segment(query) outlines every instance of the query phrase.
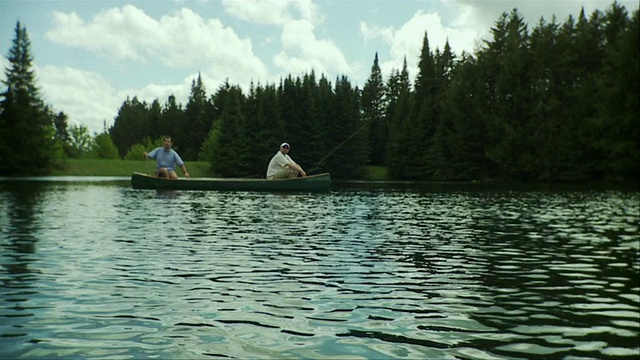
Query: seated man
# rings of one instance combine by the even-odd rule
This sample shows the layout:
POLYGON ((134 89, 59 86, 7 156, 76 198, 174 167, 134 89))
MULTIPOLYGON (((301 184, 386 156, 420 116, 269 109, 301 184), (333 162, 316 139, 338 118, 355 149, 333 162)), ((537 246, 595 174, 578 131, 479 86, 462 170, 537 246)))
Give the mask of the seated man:
POLYGON ((272 158, 268 166, 266 175, 267 179, 275 179, 296 178, 298 175, 304 177, 306 174, 299 164, 294 162, 288 154, 290 147, 287 142, 281 144, 279 150, 272 158))
POLYGON ((176 151, 172 150, 172 138, 168 136, 164 138, 164 146, 155 149, 148 153, 144 151, 143 156, 146 159, 157 159, 156 176, 166 178, 177 179, 178 176, 175 170, 176 165, 181 167, 185 177, 189 178, 190 176, 185 166, 183 161, 176 151))

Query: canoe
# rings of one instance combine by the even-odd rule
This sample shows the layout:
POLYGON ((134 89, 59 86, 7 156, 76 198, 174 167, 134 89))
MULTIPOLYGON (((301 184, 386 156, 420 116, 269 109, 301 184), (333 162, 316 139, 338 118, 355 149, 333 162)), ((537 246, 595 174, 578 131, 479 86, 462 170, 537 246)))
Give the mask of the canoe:
POLYGON ((329 173, 326 173, 291 179, 268 180, 263 178, 184 178, 174 179, 160 178, 142 173, 134 172, 131 178, 132 188, 137 189, 176 190, 231 190, 254 191, 328 191, 331 185, 331 178, 329 173))

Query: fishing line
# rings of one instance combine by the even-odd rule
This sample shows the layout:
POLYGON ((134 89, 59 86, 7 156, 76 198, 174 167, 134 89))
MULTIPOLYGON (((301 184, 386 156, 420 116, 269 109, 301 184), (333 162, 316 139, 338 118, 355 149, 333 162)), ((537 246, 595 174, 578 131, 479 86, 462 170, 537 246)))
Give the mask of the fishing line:
POLYGON ((372 119, 368 121, 362 126, 353 133, 345 140, 336 147, 323 158, 319 161, 317 165, 308 172, 310 173, 318 169, 320 165, 321 164, 331 155, 338 149, 348 141, 360 131, 370 124, 374 119, 372 119))

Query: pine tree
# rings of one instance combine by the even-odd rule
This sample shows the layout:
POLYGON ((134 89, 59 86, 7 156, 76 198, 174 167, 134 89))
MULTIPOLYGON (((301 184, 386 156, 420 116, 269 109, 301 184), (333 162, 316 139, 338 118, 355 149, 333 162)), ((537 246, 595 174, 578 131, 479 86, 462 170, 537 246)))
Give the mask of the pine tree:
POLYGON ((447 96, 443 98, 440 106, 441 116, 443 120, 450 128, 447 140, 447 147, 451 153, 450 169, 451 173, 448 180, 461 180, 465 181, 483 179, 485 175, 484 171, 486 164, 486 159, 484 155, 484 147, 486 142, 485 127, 479 110, 483 108, 484 101, 483 96, 483 79, 478 71, 477 60, 471 56, 464 54, 461 61, 457 64, 455 72, 452 76, 451 83, 447 90, 447 96))
POLYGON ((435 67, 434 76, 434 122, 435 132, 429 149, 427 153, 427 158, 430 159, 432 171, 432 178, 435 180, 448 180, 454 176, 452 166, 452 156, 449 141, 451 135, 453 124, 451 120, 443 115, 443 107, 448 95, 448 89, 451 85, 452 75, 456 66, 456 58, 451 49, 447 40, 446 42, 443 51, 436 50, 434 58, 435 67))
POLYGON ((562 94, 565 100, 561 104, 562 114, 557 114, 563 118, 556 119, 561 129, 559 148, 557 152, 558 161, 563 165, 558 175, 558 180, 571 181, 581 181, 599 177, 598 172, 598 154, 593 139, 600 137, 594 129, 593 117, 596 112, 594 97, 598 90, 595 78, 600 69, 604 53, 601 30, 602 14, 598 11, 594 12, 588 20, 582 8, 575 25, 568 22, 563 25, 560 32, 558 48, 565 49, 562 53, 562 62, 564 70, 561 74, 562 94))
POLYGON ((435 137, 437 122, 436 96, 437 90, 435 63, 434 56, 430 49, 427 33, 424 33, 423 44, 420 56, 419 67, 411 100, 411 114, 405 121, 403 130, 407 139, 405 143, 405 167, 403 171, 403 177, 410 179, 419 179, 432 178, 437 170, 439 161, 435 155, 435 137))
POLYGON ((488 76, 488 107, 484 113, 488 131, 490 145, 487 149, 486 155, 495 163, 497 175, 504 180, 521 180, 530 176, 533 170, 531 166, 535 161, 535 155, 532 150, 532 145, 529 141, 530 105, 529 56, 528 45, 529 41, 527 27, 519 13, 514 9, 509 16, 504 12, 496 23, 496 27, 492 28, 493 40, 485 50, 479 55, 488 76))
POLYGON ((186 121, 186 115, 182 105, 177 103, 174 95, 170 95, 168 98, 161 111, 161 115, 160 122, 158 126, 158 133, 161 136, 169 136, 176 137, 182 143, 181 134, 179 130, 183 128, 186 121))
POLYGON ((336 80, 334 92, 333 110, 334 116, 331 127, 333 132, 329 136, 331 144, 331 155, 325 161, 326 167, 330 172, 335 173, 335 177, 350 178, 356 178, 362 174, 367 154, 367 145, 363 130, 368 124, 362 121, 360 117, 358 90, 353 88, 346 77, 343 76, 336 80))
POLYGON ((369 123, 369 127, 367 136, 368 140, 369 159, 369 163, 373 165, 383 165, 386 153, 386 144, 388 140, 388 127, 384 119, 385 97, 385 87, 378 59, 378 54, 376 53, 369 78, 363 87, 362 96, 362 105, 363 121, 369 123))
POLYGON ((317 98, 317 108, 320 110, 317 115, 319 126, 319 131, 317 135, 319 140, 317 145, 314 146, 315 152, 312 159, 313 167, 305 169, 308 175, 319 172, 329 172, 327 163, 336 151, 340 151, 336 147, 335 139, 338 134, 333 126, 334 119, 336 118, 337 110, 335 104, 336 98, 330 81, 323 75, 318 82, 316 94, 317 98))
POLYGON ((300 128, 300 132, 290 133, 288 138, 296 145, 293 150, 296 155, 294 158, 304 169, 311 170, 323 156, 326 136, 321 122, 324 118, 323 114, 326 110, 320 106, 319 99, 320 90, 314 71, 303 76, 302 87, 302 107, 303 105, 302 117, 299 121, 300 128))
MULTIPOLYGON (((149 107, 145 115, 145 124, 149 129, 148 133, 151 139, 157 139, 167 135, 172 136, 160 131, 160 126, 162 123, 162 107, 158 99, 154 99, 154 100, 149 107)), ((173 148, 179 151, 179 147, 174 144, 173 148)))
POLYGON ((180 134, 181 138, 178 140, 182 145, 182 149, 181 156, 186 160, 197 160, 199 151, 204 141, 212 126, 212 120, 209 116, 210 113, 206 96, 206 90, 199 73, 196 80, 192 81, 190 97, 185 109, 186 119, 185 125, 180 134))
POLYGON ((44 103, 37 88, 35 73, 32 67, 33 58, 30 47, 30 41, 26 29, 17 22, 15 30, 15 37, 7 58, 10 64, 9 68, 5 70, 6 80, 2 83, 7 87, 0 95, 0 153, 2 157, 0 161, 0 175, 35 175, 48 174, 56 165, 57 158, 62 157, 61 143, 55 139, 54 117, 53 113, 44 103))
POLYGON ((600 151, 603 162, 602 168, 607 178, 618 180, 637 180, 640 173, 639 168, 640 157, 639 94, 638 78, 639 74, 639 42, 638 11, 631 22, 626 11, 622 5, 615 3, 605 13, 604 39, 605 43, 605 55, 601 70, 597 76, 598 96, 595 100, 598 116, 595 120, 599 137, 596 143, 596 148, 600 151))
POLYGON ((385 116, 386 121, 389 125, 389 140, 387 144, 387 150, 385 162, 391 175, 397 178, 403 177, 403 172, 407 161, 405 149, 408 143, 408 133, 405 129, 405 123, 409 117, 410 107, 411 87, 410 85, 406 57, 403 62, 403 67, 401 71, 394 71, 387 82, 387 95, 388 103, 385 116))
POLYGON ((288 138, 289 135, 297 132, 300 128, 298 119, 302 118, 303 114, 303 109, 301 108, 302 94, 302 88, 300 79, 294 79, 290 74, 286 78, 281 81, 278 90, 278 95, 281 115, 285 128, 285 139, 280 140, 283 141, 293 142, 292 146, 297 146, 294 141, 288 138))
POLYGON ((281 118, 277 95, 277 91, 275 85, 267 85, 263 87, 258 84, 257 88, 253 89, 248 96, 246 104, 246 118, 247 120, 249 143, 251 147, 250 154, 251 171, 249 175, 256 177, 264 177, 269 160, 277 150, 279 145, 284 137, 284 125, 281 118))
POLYGON ((252 173, 252 165, 250 161, 250 145, 248 135, 250 130, 247 126, 247 121, 243 111, 245 107, 245 97, 239 86, 230 86, 227 82, 220 88, 214 97, 222 110, 220 118, 216 120, 213 128, 209 133, 209 139, 205 142, 210 154, 209 158, 212 170, 225 177, 244 177, 252 173), (233 152, 233 156, 229 155, 233 152))
POLYGON ((134 145, 143 143, 146 137, 148 139, 153 132, 146 123, 147 115, 149 111, 146 102, 141 102, 134 95, 133 99, 127 98, 119 110, 113 126, 108 130, 114 144, 118 149, 120 156, 124 157, 134 145))
POLYGON ((69 157, 72 155, 72 151, 69 142, 70 137, 68 127, 68 119, 67 115, 61 112, 54 116, 55 139, 61 144, 65 156, 69 157))

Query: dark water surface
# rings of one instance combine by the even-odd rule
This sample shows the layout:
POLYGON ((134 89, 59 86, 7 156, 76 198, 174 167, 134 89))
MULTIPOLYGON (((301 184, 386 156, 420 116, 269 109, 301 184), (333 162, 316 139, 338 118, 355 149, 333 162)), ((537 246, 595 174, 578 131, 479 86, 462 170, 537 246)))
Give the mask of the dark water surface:
POLYGON ((327 193, 163 192, 131 190, 128 181, 0 181, 0 358, 327 358, 484 359, 507 358, 630 358, 639 358, 640 315, 639 252, 640 195, 637 191, 557 189, 515 190, 480 187, 340 186, 327 193))

